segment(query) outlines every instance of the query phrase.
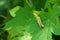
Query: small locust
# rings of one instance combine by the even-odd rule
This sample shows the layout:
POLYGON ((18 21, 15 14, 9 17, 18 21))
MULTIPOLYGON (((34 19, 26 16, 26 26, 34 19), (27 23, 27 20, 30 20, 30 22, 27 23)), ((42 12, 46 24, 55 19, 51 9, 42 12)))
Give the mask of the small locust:
POLYGON ((44 26, 42 22, 40 17, 38 16, 38 12, 36 11, 34 11, 33 14, 35 17, 37 22, 41 29, 42 28, 44 27, 44 26))

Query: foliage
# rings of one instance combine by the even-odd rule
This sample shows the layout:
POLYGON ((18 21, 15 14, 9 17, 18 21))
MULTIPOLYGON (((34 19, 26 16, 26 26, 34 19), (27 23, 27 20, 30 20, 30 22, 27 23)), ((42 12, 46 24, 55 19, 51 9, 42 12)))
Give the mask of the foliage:
MULTIPOLYGON (((7 38, 8 38, 8 40, 54 40, 52 39, 52 33, 54 33, 55 35, 60 35, 60 18, 59 17, 60 16, 60 4, 59 3, 60 3, 60 1, 59 0, 46 0, 44 1, 44 0, 42 1, 42 0, 37 0, 37 3, 36 0, 23 0, 24 1, 24 7, 22 7, 21 5, 17 5, 16 3, 18 3, 18 2, 16 2, 17 0, 14 0, 14 1, 12 0, 15 3, 9 4, 12 5, 13 4, 14 6, 12 6, 14 8, 10 9, 10 7, 7 8, 9 11, 12 17, 14 17, 10 21, 6 22, 6 25, 4 26, 4 28, 1 29, 7 30, 9 34, 8 34, 7 38), (45 26, 43 28, 41 28, 41 25, 39 26, 39 23, 37 22, 39 19, 40 18, 40 19, 43 25, 45 26), (33 13, 36 13, 36 15, 39 15, 35 17, 33 13), (36 17, 39 17, 38 20, 36 20, 36 17), (41 2, 40 4, 39 2, 41 2), (38 3, 39 5, 37 5, 38 3), (15 4, 16 4, 16 7, 15 4)), ((22 1, 22 0, 18 0, 18 1, 22 1)), ((3 4, 2 4, 3 5, 3 4)), ((7 5, 8 6, 8 5, 7 5)), ((40 24, 41 24, 41 23, 40 24)))

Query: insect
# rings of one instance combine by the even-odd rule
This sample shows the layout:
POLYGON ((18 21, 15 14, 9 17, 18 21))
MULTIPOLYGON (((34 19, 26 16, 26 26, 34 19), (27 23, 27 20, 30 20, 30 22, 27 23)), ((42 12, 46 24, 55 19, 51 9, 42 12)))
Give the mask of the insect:
POLYGON ((44 26, 42 22, 40 17, 39 17, 37 13, 38 13, 36 10, 33 14, 35 17, 37 22, 40 27, 41 28, 45 27, 44 26))

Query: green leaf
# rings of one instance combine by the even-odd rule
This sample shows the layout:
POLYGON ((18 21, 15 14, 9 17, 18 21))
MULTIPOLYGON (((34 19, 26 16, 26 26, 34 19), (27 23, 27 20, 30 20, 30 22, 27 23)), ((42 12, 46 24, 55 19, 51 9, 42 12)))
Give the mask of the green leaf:
POLYGON ((10 11, 11 16, 14 17, 16 16, 16 12, 21 8, 18 6, 16 7, 15 7, 12 9, 10 11))
MULTIPOLYGON (((30 8, 26 2, 25 1, 25 6, 22 8, 21 6, 20 9, 17 11, 15 11, 20 7, 15 8, 13 11, 13 12, 11 10, 11 13, 16 12, 14 13, 16 13, 16 15, 13 19, 6 23, 6 25, 3 29, 7 30, 10 34, 9 36, 11 39, 12 40, 52 40, 52 33, 57 34, 55 35, 60 35, 60 25, 58 24, 60 24, 58 20, 59 20, 58 17, 59 15, 60 17, 60 11, 59 13, 60 7, 60 6, 53 5, 55 6, 52 8, 51 8, 49 4, 45 6, 48 8, 48 12, 44 12, 43 10, 41 11, 36 11, 38 12, 37 16, 38 15, 37 17, 42 18, 40 19, 42 23, 44 26, 44 28, 41 28, 37 22, 39 20, 36 20, 36 18, 33 14, 34 10, 33 12, 34 8, 30 8), (15 9, 16 9, 16 10, 15 10, 15 9)), ((49 1, 52 1, 50 0, 46 2, 49 3, 49 1)), ((14 16, 13 14, 11 15, 14 16)))

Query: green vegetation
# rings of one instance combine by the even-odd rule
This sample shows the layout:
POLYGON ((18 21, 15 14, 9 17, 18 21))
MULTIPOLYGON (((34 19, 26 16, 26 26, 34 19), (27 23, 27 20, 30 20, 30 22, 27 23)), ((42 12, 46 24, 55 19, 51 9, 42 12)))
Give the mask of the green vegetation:
POLYGON ((0 33, 0 39, 3 40, 57 40, 53 38, 52 37, 52 33, 56 35, 60 35, 60 0, 4 0, 0 1, 0 31, 1 35, 0 33))

